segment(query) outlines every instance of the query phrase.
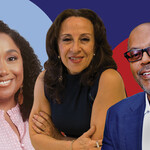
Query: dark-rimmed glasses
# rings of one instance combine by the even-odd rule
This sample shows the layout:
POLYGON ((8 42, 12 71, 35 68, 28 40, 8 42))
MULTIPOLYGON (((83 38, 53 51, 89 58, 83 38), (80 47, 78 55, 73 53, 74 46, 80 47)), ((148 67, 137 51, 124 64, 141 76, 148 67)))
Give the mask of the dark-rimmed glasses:
POLYGON ((135 62, 141 60, 143 56, 143 52, 145 52, 149 55, 147 56, 150 56, 150 47, 148 47, 144 49, 133 49, 128 51, 124 53, 124 55, 129 62, 135 62))

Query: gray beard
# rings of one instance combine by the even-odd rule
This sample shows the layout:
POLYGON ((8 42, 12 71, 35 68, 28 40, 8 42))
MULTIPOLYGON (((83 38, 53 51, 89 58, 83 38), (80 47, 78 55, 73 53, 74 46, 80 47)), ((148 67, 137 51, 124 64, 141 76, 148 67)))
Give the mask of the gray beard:
POLYGON ((149 90, 142 85, 141 82, 140 82, 137 80, 136 79, 137 82, 144 91, 149 95, 150 95, 150 90, 149 90))

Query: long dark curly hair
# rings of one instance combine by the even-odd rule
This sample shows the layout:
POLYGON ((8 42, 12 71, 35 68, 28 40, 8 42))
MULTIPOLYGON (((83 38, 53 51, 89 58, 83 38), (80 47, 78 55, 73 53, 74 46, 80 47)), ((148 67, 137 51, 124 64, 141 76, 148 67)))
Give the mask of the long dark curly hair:
MULTIPOLYGON (((40 62, 35 54, 33 49, 31 47, 28 41, 25 40, 18 32, 14 30, 9 28, 7 24, 6 24, 2 21, 0 21, 0 33, 4 33, 8 35, 14 42, 16 45, 20 50, 23 61, 24 78, 23 81, 23 94, 24 100, 22 105, 20 105, 20 110, 23 120, 24 121, 28 120, 29 116, 33 103, 33 97, 34 85, 37 77, 41 71, 42 70, 42 66, 41 66, 40 62)), ((15 95, 15 101, 18 102, 18 95, 20 91, 20 88, 15 95)))
POLYGON ((65 10, 57 16, 57 17, 50 28, 47 33, 46 42, 46 49, 48 57, 48 59, 45 63, 44 66, 46 70, 46 72, 44 78, 44 82, 45 88, 49 97, 53 100, 57 102, 60 102, 61 97, 61 93, 65 87, 65 76, 67 72, 65 67, 58 57, 59 53, 58 52, 58 41, 60 29, 62 22, 66 19, 73 16, 78 17, 83 17, 91 21, 93 25, 94 29, 94 33, 95 43, 94 47, 95 55, 92 60, 90 64, 81 74, 81 84, 89 86, 91 86, 94 82, 97 76, 99 75, 100 71, 110 68, 117 69, 117 66, 115 62, 112 57, 112 51, 106 37, 106 30, 102 20, 101 19, 96 13, 91 10, 87 9, 68 9, 66 10, 65 10))

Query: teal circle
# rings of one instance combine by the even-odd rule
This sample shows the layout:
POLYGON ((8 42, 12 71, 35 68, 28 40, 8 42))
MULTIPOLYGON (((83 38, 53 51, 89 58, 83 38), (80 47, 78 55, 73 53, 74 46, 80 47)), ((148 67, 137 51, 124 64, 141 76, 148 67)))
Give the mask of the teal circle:
POLYGON ((48 16, 37 6, 35 4, 28 0, 0 0, 0 20, 1 20, 7 24, 10 28, 14 29, 18 32, 29 42, 31 46, 34 50, 40 60, 42 65, 45 64, 43 63, 47 60, 46 47, 45 49, 46 34, 50 26, 51 26, 52 22, 48 16))

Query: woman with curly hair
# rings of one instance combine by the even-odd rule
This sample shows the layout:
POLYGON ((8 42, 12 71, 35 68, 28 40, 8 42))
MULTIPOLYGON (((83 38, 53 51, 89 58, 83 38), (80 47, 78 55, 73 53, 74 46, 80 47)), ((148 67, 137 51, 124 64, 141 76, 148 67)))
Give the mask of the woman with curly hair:
POLYGON ((21 149, 28 150, 32 150, 34 149, 31 143, 29 135, 28 119, 33 103, 33 92, 34 86, 36 79, 42 68, 38 59, 30 45, 19 33, 14 30, 9 28, 3 21, 0 21, 0 149, 3 150, 23 150, 21 149))
POLYGON ((106 30, 102 21, 97 15, 96 13, 88 9, 67 9, 60 14, 55 20, 47 33, 46 46, 48 57, 48 59, 45 64, 45 70, 39 76, 35 85, 34 102, 29 121, 30 134, 32 143, 36 150, 77 150, 100 149, 101 143, 103 136, 104 127, 107 109, 117 102, 126 97, 126 94, 123 81, 119 73, 116 71, 117 67, 112 57, 112 51, 106 39, 106 30))

